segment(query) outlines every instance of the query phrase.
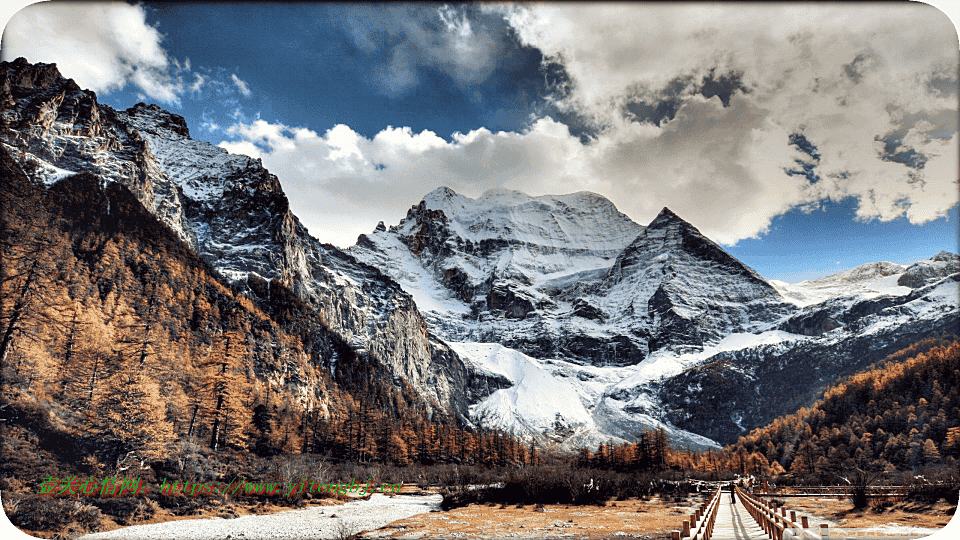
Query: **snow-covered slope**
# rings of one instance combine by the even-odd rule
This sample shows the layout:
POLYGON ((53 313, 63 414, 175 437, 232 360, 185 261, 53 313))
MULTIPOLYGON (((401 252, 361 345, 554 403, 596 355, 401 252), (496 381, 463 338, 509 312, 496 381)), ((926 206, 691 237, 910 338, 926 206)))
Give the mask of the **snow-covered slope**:
POLYGON ((540 290, 543 284, 577 274, 609 268, 618 254, 633 240, 642 228, 617 210, 610 201, 598 195, 584 192, 561 196, 532 197, 517 191, 491 190, 476 199, 465 197, 447 188, 440 188, 426 195, 421 203, 413 207, 398 225, 363 236, 349 252, 361 261, 391 269, 390 275, 405 285, 408 291, 429 292, 418 296, 423 300, 421 308, 439 313, 469 311, 476 315, 490 308, 505 312, 513 318, 521 318, 538 304, 553 302, 540 290), (425 296, 436 297, 441 303, 427 300, 425 296), (448 297, 460 301, 455 303, 445 301, 448 297))
POLYGON ((573 386, 569 383, 555 377, 541 365, 539 361, 498 344, 478 343, 450 343, 451 348, 467 361, 473 369, 485 373, 502 376, 514 384, 508 388, 497 390, 470 409, 471 417, 486 426, 517 433, 541 433, 553 430, 562 430, 590 423, 591 419, 573 386))
MULTIPOLYGON (((442 211, 450 219, 448 227, 458 238, 476 243, 485 240, 525 243, 565 250, 615 256, 633 239, 642 228, 616 209, 612 202, 601 196, 590 192, 581 192, 565 195, 530 196, 517 190, 493 189, 474 199, 458 194, 451 189, 442 187, 427 194, 423 199, 425 210, 442 211)), ((398 227, 400 235, 413 236, 419 224, 414 220, 404 219, 398 227)), ((544 267, 543 261, 533 261, 533 270, 538 271, 544 267)), ((561 268, 567 268, 570 264, 563 264, 561 268)))
POLYGON ((804 307, 838 297, 858 294, 867 297, 875 297, 881 295, 899 295, 908 294, 913 289, 898 284, 898 280, 908 267, 888 262, 876 262, 865 264, 843 272, 814 280, 791 284, 775 280, 769 281, 785 299, 799 306, 804 307))
POLYGON ((537 439, 545 444, 571 448, 582 446, 594 447, 600 443, 632 441, 642 431, 664 428, 674 446, 698 449, 717 448, 716 442, 676 428, 655 418, 655 411, 644 409, 626 411, 609 396, 610 389, 617 387, 619 381, 649 380, 653 374, 672 372, 685 361, 674 358, 651 359, 641 366, 617 367, 584 366, 558 360, 539 360, 495 343, 450 343, 451 348, 461 356, 469 368, 481 373, 500 376, 512 383, 509 387, 497 390, 470 407, 470 418, 479 425, 537 439))

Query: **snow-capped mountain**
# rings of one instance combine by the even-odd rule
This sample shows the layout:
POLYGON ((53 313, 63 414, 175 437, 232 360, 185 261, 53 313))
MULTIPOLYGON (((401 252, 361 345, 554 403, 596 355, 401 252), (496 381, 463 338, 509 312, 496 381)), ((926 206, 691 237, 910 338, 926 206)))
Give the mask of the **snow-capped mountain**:
MULTIPOLYGON (((958 330, 958 255, 944 252, 908 267, 878 262, 815 281, 792 285, 767 281, 666 208, 646 227, 633 222, 604 197, 590 193, 534 197, 516 191, 494 190, 473 199, 443 187, 428 194, 395 226, 380 225, 345 252, 312 238, 290 209, 280 181, 256 160, 191 139, 184 118, 142 103, 123 112, 99 104, 94 94, 61 77, 54 65, 0 62, 0 144, 33 179, 50 184, 82 170, 124 185, 152 212, 223 275, 242 288, 252 278, 274 279, 293 290, 353 349, 376 360, 387 376, 410 385, 427 402, 451 410, 469 422, 574 447, 609 440, 633 440, 645 429, 666 427, 674 445, 703 448, 725 443, 771 417, 810 403, 825 385, 925 336, 958 330)), ((333 359, 324 368, 345 370, 333 359)))
POLYGON ((494 190, 473 199, 442 187, 426 195, 398 224, 362 236, 348 252, 390 275, 414 296, 432 331, 449 342, 474 373, 499 376, 495 391, 470 407, 470 417, 480 425, 528 434, 543 434, 567 444, 594 444, 607 438, 632 439, 643 430, 664 426, 675 444, 702 448, 730 441, 773 411, 793 412, 772 404, 781 394, 748 402, 738 395, 707 393, 739 379, 737 393, 752 397, 760 386, 776 380, 776 373, 804 360, 799 351, 813 351, 831 362, 786 402, 804 406, 824 384, 859 368, 928 331, 948 330, 957 320, 957 304, 955 281, 947 280, 936 289, 916 289, 898 283, 910 275, 923 276, 922 286, 958 272, 955 255, 945 253, 911 267, 875 262, 836 275, 794 285, 765 280, 667 208, 645 227, 633 223, 607 200, 596 194, 533 197, 514 191, 494 190), (695 374, 707 374, 719 359, 734 359, 721 381, 700 380, 680 387, 695 374), (708 406, 684 395, 702 395, 708 406), (862 354, 862 346, 877 352, 862 354))

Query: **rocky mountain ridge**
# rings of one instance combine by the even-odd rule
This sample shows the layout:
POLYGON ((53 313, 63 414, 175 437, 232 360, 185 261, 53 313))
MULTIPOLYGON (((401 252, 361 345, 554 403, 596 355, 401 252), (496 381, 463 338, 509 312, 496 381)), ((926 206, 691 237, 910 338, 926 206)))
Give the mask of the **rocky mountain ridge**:
POLYGON ((252 277, 281 282, 318 311, 323 321, 359 353, 374 356, 394 378, 406 380, 429 403, 464 417, 467 408, 469 376, 456 354, 430 334, 411 297, 391 279, 336 248, 313 239, 292 212, 277 178, 264 169, 260 160, 229 153, 213 145, 191 140, 183 118, 152 105, 139 104, 123 112, 98 103, 94 93, 80 89, 72 80, 63 78, 52 63, 32 65, 20 59, 0 64, 0 141, 31 178, 49 184, 76 173, 90 172, 106 183, 121 182, 150 210, 221 273, 237 283, 252 277))

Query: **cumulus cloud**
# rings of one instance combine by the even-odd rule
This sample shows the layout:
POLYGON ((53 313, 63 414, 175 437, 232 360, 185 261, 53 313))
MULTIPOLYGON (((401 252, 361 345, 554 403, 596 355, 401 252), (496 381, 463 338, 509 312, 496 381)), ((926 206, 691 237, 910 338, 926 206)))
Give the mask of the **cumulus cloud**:
POLYGON ((377 221, 398 222, 409 206, 437 187, 445 185, 470 196, 476 196, 488 189, 503 186, 537 191, 549 186, 565 189, 589 189, 587 176, 578 172, 582 162, 577 158, 585 149, 565 126, 549 119, 541 119, 524 133, 506 132, 493 133, 483 127, 465 134, 454 134, 450 142, 429 131, 415 133, 408 128, 386 128, 372 138, 366 138, 344 125, 338 125, 321 135, 309 129, 289 127, 260 120, 247 123, 239 122, 226 130, 238 140, 219 144, 230 151, 261 158, 268 169, 281 178, 294 210, 318 239, 345 247, 354 244, 359 233, 372 231, 377 221))
POLYGON ((163 102, 177 102, 183 91, 183 83, 177 72, 189 69, 189 60, 184 64, 172 63, 161 44, 162 36, 157 29, 147 24, 144 7, 120 2, 54 2, 35 3, 19 11, 8 23, 3 36, 2 60, 10 61, 22 56, 33 62, 56 63, 63 76, 73 78, 81 87, 103 92, 120 89, 129 83, 137 86, 145 95, 163 102))
POLYGON ((343 246, 353 245, 359 232, 369 232, 380 219, 395 224, 424 194, 442 185, 474 198, 490 188, 505 187, 534 194, 563 193, 587 190, 609 197, 623 211, 643 224, 651 219, 668 199, 672 208, 714 238, 728 243, 753 235, 768 225, 767 209, 783 213, 800 197, 806 182, 802 177, 788 177, 781 172, 800 156, 798 151, 787 144, 789 134, 766 118, 766 112, 736 95, 728 108, 717 98, 701 98, 682 106, 674 121, 658 127, 633 123, 622 127, 586 146, 564 124, 544 117, 522 132, 492 132, 484 128, 453 134, 450 142, 429 131, 414 133, 408 128, 387 128, 369 140, 342 124, 321 135, 309 129, 293 128, 260 120, 236 123, 226 131, 237 139, 219 144, 224 149, 258 158, 282 180, 296 212, 319 239, 343 246), (724 209, 757 207, 765 210, 733 212, 724 209), (780 184, 766 181, 772 175, 784 177, 780 184))
POLYGON ((666 204, 727 243, 763 232, 773 217, 792 207, 827 199, 857 198, 859 219, 890 220, 902 215, 917 224, 942 216, 957 200, 958 157, 957 134, 957 35, 950 21, 937 10, 921 4, 891 5, 624 5, 536 4, 530 6, 501 8, 522 42, 540 49, 549 61, 562 65, 570 80, 554 98, 559 105, 607 126, 595 144, 603 148, 618 139, 625 159, 613 165, 639 167, 633 181, 643 216, 649 216, 650 208, 666 204), (783 172, 785 136, 801 133, 821 154, 815 170, 822 181, 805 186, 783 172), (637 102, 647 107, 662 100, 666 89, 672 89, 673 106, 683 102, 676 119, 652 139, 636 136, 628 113, 637 102), (740 115, 698 102, 694 86, 719 74, 728 74, 737 80, 740 115), (663 167, 658 181, 645 176, 658 161, 663 167), (702 145, 690 140, 709 136, 715 144, 702 145), (898 156, 890 156, 884 140, 897 147, 898 156), (915 157, 913 167, 903 156, 915 157))

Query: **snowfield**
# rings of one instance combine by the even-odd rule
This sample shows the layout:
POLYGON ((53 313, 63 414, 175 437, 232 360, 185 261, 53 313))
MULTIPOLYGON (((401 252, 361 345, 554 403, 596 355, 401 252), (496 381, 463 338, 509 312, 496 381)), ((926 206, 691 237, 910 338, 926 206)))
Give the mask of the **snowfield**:
POLYGON ((369 500, 349 502, 343 505, 286 511, 268 515, 252 515, 229 519, 206 519, 188 520, 133 526, 111 531, 85 535, 81 540, 167 540, 179 538, 206 540, 231 538, 236 539, 243 538, 253 540, 299 540, 332 539, 339 537, 341 523, 353 534, 365 530, 377 529, 393 521, 438 509, 443 497, 439 494, 427 495, 401 495, 389 496, 374 492, 369 500))
POLYGON ((470 408, 471 418, 486 426, 490 426, 508 432, 529 434, 593 423, 590 416, 573 386, 569 383, 554 377, 551 373, 542 367, 539 361, 524 354, 495 343, 451 343, 450 347, 479 371, 501 375, 515 384, 509 388, 497 390, 478 404, 470 408))
POLYGON ((648 388, 662 378, 675 375, 690 367, 701 364, 717 353, 807 339, 803 336, 775 330, 756 334, 733 334, 700 351, 681 354, 670 351, 659 351, 637 365, 622 367, 583 366, 556 359, 540 360, 495 343, 448 342, 449 346, 477 372, 501 376, 513 383, 512 387, 497 390, 470 408, 471 420, 483 426, 501 430, 525 437, 554 432, 563 433, 566 445, 631 440, 631 432, 664 428, 675 442, 685 445, 719 448, 714 441, 679 429, 656 419, 659 408, 648 388))

